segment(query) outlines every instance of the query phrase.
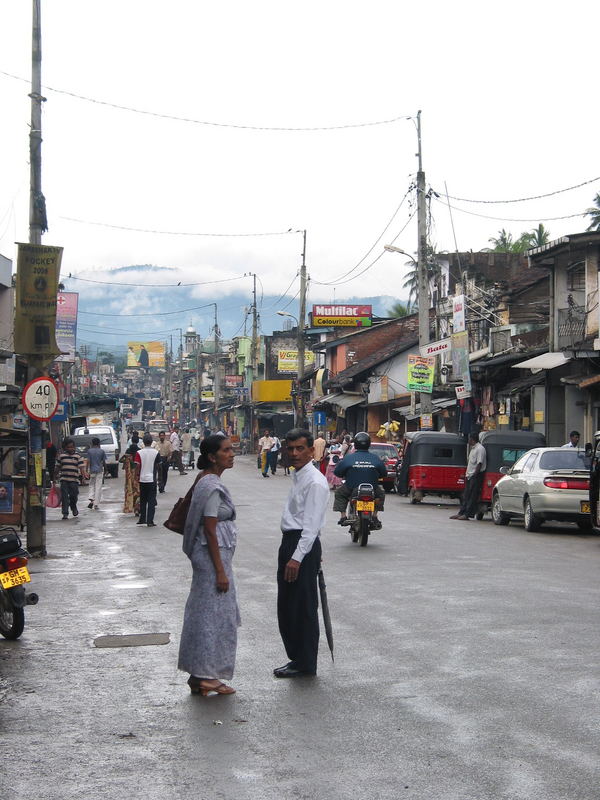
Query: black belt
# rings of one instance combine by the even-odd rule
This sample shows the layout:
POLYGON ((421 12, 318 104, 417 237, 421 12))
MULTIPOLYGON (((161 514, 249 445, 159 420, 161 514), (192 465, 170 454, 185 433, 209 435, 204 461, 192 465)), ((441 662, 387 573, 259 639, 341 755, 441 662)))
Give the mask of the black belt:
POLYGON ((282 534, 285 535, 291 534, 295 534, 297 535, 302 533, 302 529, 297 529, 293 530, 288 530, 282 531, 282 534))

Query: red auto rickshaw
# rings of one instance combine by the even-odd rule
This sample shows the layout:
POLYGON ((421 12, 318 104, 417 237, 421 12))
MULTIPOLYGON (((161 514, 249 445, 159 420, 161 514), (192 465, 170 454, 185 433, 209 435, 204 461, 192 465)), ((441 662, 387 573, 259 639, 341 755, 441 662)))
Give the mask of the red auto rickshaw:
POLYGON ((511 467, 520 457, 533 448, 546 446, 545 436, 540 433, 526 431, 494 430, 480 433, 479 440, 486 450, 487 464, 484 475, 476 519, 481 520, 486 512, 491 510, 493 488, 503 475, 500 471, 501 467, 511 467))
POLYGON ((412 504, 420 503, 426 494, 444 495, 454 498, 460 496, 464 490, 467 459, 467 443, 465 437, 459 434, 429 431, 406 432, 401 451, 401 461, 397 467, 395 484, 396 492, 408 496, 412 504))

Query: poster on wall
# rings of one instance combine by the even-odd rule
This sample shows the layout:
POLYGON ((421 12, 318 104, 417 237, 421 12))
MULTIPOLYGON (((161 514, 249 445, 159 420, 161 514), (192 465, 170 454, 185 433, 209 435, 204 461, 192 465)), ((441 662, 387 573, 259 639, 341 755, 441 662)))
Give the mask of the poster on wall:
MULTIPOLYGON (((298 350, 286 350, 280 349, 278 352, 278 363, 277 370, 281 373, 297 373, 298 367, 298 350)), ((315 353, 311 351, 305 352, 304 361, 305 368, 314 366, 315 358, 315 353)))
POLYGON ((58 347, 61 353, 56 359, 56 361, 63 362, 75 362, 76 339, 78 310, 78 300, 79 294, 75 292, 58 292, 57 297, 56 326, 56 339, 58 347))
POLYGON ((469 361, 469 348, 468 333, 464 331, 457 333, 453 333, 451 337, 452 341, 452 370, 453 378, 462 382, 464 391, 470 394, 472 390, 469 361))
POLYGON ((0 482, 0 514, 13 513, 13 492, 14 484, 11 482, 0 482))
POLYGON ((435 357, 423 357, 419 355, 408 355, 408 366, 407 391, 417 391, 425 393, 432 393, 433 388, 435 361, 435 357))
POLYGON ((462 295, 456 295, 453 299, 453 332, 456 333, 462 332, 466 330, 465 303, 465 296, 461 294, 462 295))

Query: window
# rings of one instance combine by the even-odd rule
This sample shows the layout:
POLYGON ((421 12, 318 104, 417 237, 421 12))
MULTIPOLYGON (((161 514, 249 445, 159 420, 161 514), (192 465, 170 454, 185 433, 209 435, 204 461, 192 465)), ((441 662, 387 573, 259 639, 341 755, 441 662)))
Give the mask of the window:
POLYGON ((524 449, 503 448, 502 453, 502 465, 509 466, 513 464, 524 455, 528 451, 524 449))
POLYGON ((585 291, 585 264, 582 262, 568 269, 567 274, 567 291, 585 291))
POLYGON ((540 468, 544 470, 560 470, 564 469, 573 470, 588 470, 590 466, 590 458, 585 456, 585 452, 574 448, 566 449, 563 450, 547 452, 542 455, 540 462, 540 468))
POLYGON ((532 471, 533 466, 537 456, 537 453, 534 452, 524 459, 523 467, 521 468, 522 472, 528 472, 532 471))
POLYGON ((452 448, 450 447, 445 448, 441 447, 434 447, 433 453, 435 458, 445 458, 449 459, 452 458, 453 452, 452 448))

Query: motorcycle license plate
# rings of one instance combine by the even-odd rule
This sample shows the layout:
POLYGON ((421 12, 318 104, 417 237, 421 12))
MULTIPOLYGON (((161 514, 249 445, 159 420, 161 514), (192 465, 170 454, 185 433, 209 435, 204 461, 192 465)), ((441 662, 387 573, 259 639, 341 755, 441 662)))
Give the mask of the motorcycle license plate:
POLYGON ((0 582, 4 589, 8 589, 13 588, 27 582, 30 582, 30 577, 27 567, 22 567, 17 569, 11 570, 6 572, 0 573, 0 582))
POLYGON ((360 512, 361 511, 369 511, 373 512, 375 509, 375 505, 374 501, 362 501, 358 500, 356 503, 356 510, 360 512))
POLYGON ((590 514, 591 510, 589 501, 580 501, 580 512, 586 514, 590 514))

